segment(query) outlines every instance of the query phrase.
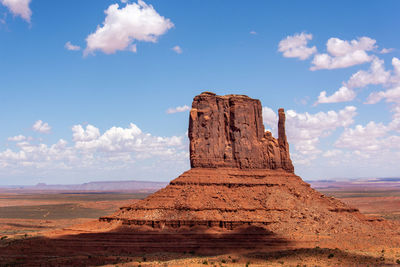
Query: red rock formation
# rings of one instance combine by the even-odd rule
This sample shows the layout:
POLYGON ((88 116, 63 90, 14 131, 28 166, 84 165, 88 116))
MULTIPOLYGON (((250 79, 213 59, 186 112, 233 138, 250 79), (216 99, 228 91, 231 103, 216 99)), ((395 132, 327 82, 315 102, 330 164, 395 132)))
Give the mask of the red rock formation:
POLYGON ((277 169, 282 168, 287 171, 294 172, 294 168, 290 159, 289 148, 285 132, 285 115, 283 109, 279 109, 279 122, 278 126, 279 137, 277 141, 269 132, 265 132, 262 117, 262 107, 260 101, 243 95, 234 95, 218 96, 213 93, 206 92, 199 95, 194 98, 190 114, 189 127, 190 151, 191 168, 217 168, 224 167, 246 169, 277 169))
MULTIPOLYGON (((299 177, 294 174, 285 132, 285 115, 283 109, 279 109, 278 139, 273 138, 270 132, 263 132, 261 101, 238 95, 217 96, 211 93, 204 93, 195 97, 190 115, 189 136, 192 169, 171 181, 169 185, 144 199, 122 208, 113 215, 100 218, 102 222, 118 222, 133 229, 144 229, 148 227, 170 231, 174 228, 178 231, 187 231, 191 234, 192 229, 205 229, 209 228, 234 231, 252 226, 288 240, 304 241, 306 237, 335 236, 341 233, 341 238, 347 238, 352 234, 351 240, 358 240, 361 232, 364 236, 370 235, 373 240, 382 235, 389 224, 364 216, 357 210, 336 199, 325 196, 312 188, 299 177)), ((143 243, 143 246, 153 246, 149 243, 143 243)), ((191 243, 199 244, 197 239, 191 243)), ((226 243, 231 246, 230 240, 226 243)))
POLYGON ((195 97, 190 114, 189 128, 191 169, 174 180, 166 187, 144 199, 127 207, 123 207, 114 215, 100 218, 104 221, 120 221, 128 225, 144 225, 160 228, 167 226, 176 228, 191 226, 221 227, 231 229, 241 225, 249 225, 254 224, 268 226, 268 230, 289 229, 294 218, 307 218, 307 225, 313 226, 304 226, 306 231, 321 231, 328 226, 333 228, 336 224, 337 213, 355 214, 349 217, 350 222, 366 219, 354 209, 337 200, 328 198, 311 188, 295 174, 289 153, 289 147, 285 132, 285 115, 283 109, 279 109, 278 139, 273 138, 270 132, 265 132, 262 119, 261 101, 241 95, 218 96, 212 93, 206 92, 195 97), (316 223, 315 214, 322 218, 316 223))

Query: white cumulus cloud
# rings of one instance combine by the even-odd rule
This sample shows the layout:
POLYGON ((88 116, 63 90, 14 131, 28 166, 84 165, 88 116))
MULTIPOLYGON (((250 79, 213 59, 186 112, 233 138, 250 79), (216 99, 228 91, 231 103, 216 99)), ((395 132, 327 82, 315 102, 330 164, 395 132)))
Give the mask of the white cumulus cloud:
POLYGON ((173 137, 161 137, 153 136, 148 133, 144 133, 134 124, 132 122, 128 128, 115 127, 110 128, 101 135, 99 130, 95 127, 89 124, 85 129, 80 125, 76 125, 72 128, 73 132, 73 139, 75 142, 75 148, 82 152, 89 153, 101 152, 108 153, 134 153, 136 158, 146 158, 154 156, 171 156, 177 154, 177 149, 184 149, 183 137, 171 136, 173 137))
POLYGON ((346 83, 348 87, 353 88, 360 88, 373 84, 375 85, 380 84, 384 84, 388 82, 391 76, 389 71, 386 71, 384 67, 384 61, 378 58, 374 58, 368 71, 361 70, 352 75, 348 82, 346 83))
POLYGON ((335 156, 342 155, 343 153, 343 151, 337 149, 333 149, 331 150, 327 150, 323 155, 323 156, 328 158, 333 157, 337 157, 335 156))
POLYGON ((96 139, 100 136, 100 132, 98 128, 94 127, 94 126, 89 124, 89 125, 86 126, 86 129, 85 129, 80 125, 76 125, 72 127, 73 137, 73 141, 77 142, 84 141, 91 141, 96 139))
POLYGON ((383 99, 386 99, 387 102, 391 102, 398 103, 400 104, 400 86, 399 86, 392 88, 385 91, 373 92, 369 95, 367 99, 366 104, 375 104, 379 102, 383 99))
POLYGON ((181 47, 177 45, 178 46, 175 46, 171 49, 178 54, 181 54, 182 52, 182 48, 181 47))
MULTIPOLYGON (((373 81, 377 81, 374 83, 376 84, 381 83, 389 88, 386 90, 371 92, 367 99, 366 104, 373 104, 377 103, 383 99, 384 99, 388 102, 400 104, 400 60, 393 56, 392 61, 393 71, 384 71, 383 67, 380 67, 380 71, 377 72, 376 76, 377 76, 375 80, 373 78, 370 83, 374 84, 373 81)), ((383 65, 383 60, 379 63, 383 65)), ((395 109, 398 107, 396 105, 395 109)))
POLYGON ((118 51, 125 50, 130 50, 136 52, 136 46, 135 41, 156 42, 160 36, 164 34, 175 25, 168 19, 158 14, 152 5, 148 5, 143 0, 138 0, 138 3, 128 3, 123 7, 119 9, 119 4, 111 4, 105 11, 106 17, 102 26, 99 25, 94 33, 90 34, 86 39, 87 46, 84 52, 85 55, 92 53, 97 50, 101 51, 107 54, 112 54, 118 51))
POLYGON ((384 48, 380 50, 379 53, 384 54, 390 53, 394 51, 394 49, 392 48, 386 49, 388 48, 384 48))
POLYGON ((278 115, 272 109, 268 107, 264 107, 263 106, 262 111, 263 120, 267 127, 271 127, 267 129, 270 130, 275 137, 277 134, 278 115))
POLYGON ((32 129, 37 132, 49 134, 47 133, 50 133, 51 128, 48 123, 43 122, 42 120, 39 120, 37 121, 33 124, 32 129))
POLYGON ((72 127, 72 144, 68 144, 65 140, 61 139, 54 144, 32 143, 30 139, 23 136, 16 136, 8 139, 18 142, 15 149, 6 149, 0 152, 0 173, 5 173, 16 170, 21 172, 26 169, 29 174, 28 168, 34 168, 35 172, 51 170, 59 171, 64 170, 77 170, 77 169, 89 171, 108 170, 119 170, 130 169, 135 164, 137 170, 144 170, 147 168, 153 168, 152 164, 163 164, 168 161, 172 161, 176 164, 185 164, 189 156, 187 150, 188 146, 185 136, 172 136, 168 137, 156 136, 144 132, 138 127, 132 123, 127 127, 112 127, 102 133, 98 128, 90 124, 85 127, 81 125, 76 125, 72 127))
POLYGON ((322 91, 318 97, 316 104, 328 103, 332 103, 345 102, 353 100, 356 96, 356 94, 353 90, 343 86, 338 91, 334 92, 331 96, 327 96, 327 92, 326 91, 322 91))
POLYGON ((168 114, 172 114, 180 112, 184 112, 190 110, 190 107, 186 105, 182 106, 178 106, 174 108, 171 108, 167 109, 166 113, 168 114))
MULTIPOLYGON (((338 111, 319 112, 314 114, 306 113, 298 113, 293 110, 286 110, 286 125, 288 140, 289 143, 293 145, 291 149, 295 148, 293 154, 298 164, 308 164, 311 160, 315 159, 318 154, 323 153, 318 147, 320 139, 328 136, 335 130, 340 127, 347 127, 353 123, 356 112, 356 107, 352 106, 348 106, 343 109, 338 111)), ((274 134, 276 134, 278 116, 269 107, 263 107, 263 116, 264 124, 272 129, 274 134)))
POLYGON ((11 137, 10 137, 6 140, 11 141, 18 142, 23 141, 27 139, 24 135, 19 135, 11 137))
POLYGON ((21 17, 28 22, 32 21, 31 20, 32 12, 29 6, 31 0, 0 0, 0 3, 7 7, 14 16, 19 16, 21 17))
POLYGON ((80 46, 74 45, 69 41, 65 44, 64 48, 65 47, 67 50, 74 51, 78 51, 82 48, 80 46))
POLYGON ((392 136, 387 136, 389 128, 382 123, 376 123, 372 121, 365 126, 357 125, 353 128, 348 128, 344 130, 344 131, 335 143, 336 147, 349 149, 358 155, 363 156, 367 158, 374 154, 382 152, 391 149, 391 143, 394 139, 398 139, 400 137, 392 136))
POLYGON ((315 55, 312 62, 313 66, 309 69, 313 70, 345 68, 356 65, 371 61, 374 58, 366 52, 376 49, 376 40, 372 39, 368 37, 362 37, 355 40, 348 41, 337 38, 330 38, 326 43, 328 53, 318 54, 315 55))
POLYGON ((310 47, 307 46, 309 40, 312 40, 312 34, 307 34, 303 32, 303 33, 292 35, 294 36, 288 36, 284 39, 279 42, 279 44, 278 51, 283 53, 283 56, 289 58, 298 58, 302 60, 304 60, 308 58, 313 54, 317 52, 316 46, 310 47))

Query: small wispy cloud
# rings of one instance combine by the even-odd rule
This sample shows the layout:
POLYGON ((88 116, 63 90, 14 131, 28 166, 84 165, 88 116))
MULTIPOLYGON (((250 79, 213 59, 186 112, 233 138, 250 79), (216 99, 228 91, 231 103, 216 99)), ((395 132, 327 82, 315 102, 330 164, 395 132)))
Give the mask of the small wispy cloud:
POLYGON ((65 47, 67 50, 74 51, 78 51, 82 48, 80 46, 74 45, 69 41, 65 44, 64 48, 65 47))
POLYGON ((257 32, 253 30, 249 32, 251 33, 249 34, 253 35, 257 35, 257 32))
POLYGON ((380 50, 379 53, 381 54, 385 54, 390 53, 394 51, 394 49, 392 48, 386 49, 388 48, 384 48, 380 50))
POLYGON ((181 54, 182 52, 182 50, 180 46, 177 45, 173 47, 172 50, 178 54, 181 54))
POLYGON ((37 120, 39 121, 36 121, 32 127, 32 128, 34 131, 47 134, 50 133, 51 128, 48 123, 43 122, 42 120, 37 120))
POLYGON ((23 141, 27 139, 25 136, 21 135, 17 135, 17 136, 10 137, 6 140, 11 141, 18 142, 23 141))
POLYGON ((172 114, 180 112, 184 112, 190 110, 190 107, 186 105, 182 106, 179 106, 174 108, 170 108, 165 112, 168 114, 172 114))

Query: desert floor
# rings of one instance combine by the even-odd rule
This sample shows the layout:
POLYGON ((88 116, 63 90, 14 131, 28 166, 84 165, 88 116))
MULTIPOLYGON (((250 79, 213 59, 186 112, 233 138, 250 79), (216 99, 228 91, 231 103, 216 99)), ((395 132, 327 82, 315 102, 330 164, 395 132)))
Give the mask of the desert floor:
MULTIPOLYGON (((92 192, 88 193, 26 192, 5 191, 0 193, 0 250, 13 247, 12 257, 0 252, 0 266, 29 265, 36 266, 81 265, 128 266, 330 266, 373 266, 382 265, 387 266, 400 264, 400 248, 389 244, 379 247, 372 246, 361 250, 341 247, 340 240, 332 240, 329 248, 315 245, 317 243, 291 244, 289 242, 264 239, 258 240, 261 245, 253 248, 242 245, 247 242, 250 236, 258 238, 258 232, 236 232, 227 237, 216 229, 198 232, 183 232, 171 234, 167 231, 155 232, 151 229, 146 232, 137 233, 118 230, 120 225, 106 225, 97 221, 98 217, 112 213, 120 207, 144 198, 147 194, 139 193, 112 193, 92 192), (157 246, 167 249, 137 252, 140 242, 150 242, 148 233, 159 235, 157 246), (184 235, 195 235, 206 246, 210 245, 210 249, 202 251, 191 249, 192 243, 185 244, 184 235), (49 249, 48 259, 44 262, 42 256, 36 259, 34 255, 49 249), (50 253, 62 247, 66 255, 61 258, 50 253), (232 241, 232 250, 224 247, 224 239, 232 241), (136 247, 134 254, 128 247, 136 247), (36 252, 32 252, 33 246, 36 252), (176 249, 178 243, 180 248, 176 249), (169 245, 172 251, 168 250, 169 245)), ((375 190, 337 188, 333 190, 321 190, 324 194, 337 197, 351 206, 359 208, 362 213, 383 217, 387 220, 400 221, 400 190, 394 190, 390 188, 375 190)), ((64 252, 59 250, 58 256, 64 252)))

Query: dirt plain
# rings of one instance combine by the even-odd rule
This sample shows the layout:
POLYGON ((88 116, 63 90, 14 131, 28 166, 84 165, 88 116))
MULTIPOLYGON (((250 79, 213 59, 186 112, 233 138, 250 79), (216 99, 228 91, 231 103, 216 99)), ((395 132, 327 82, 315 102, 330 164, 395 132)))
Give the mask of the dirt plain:
POLYGON ((334 190, 330 189, 317 189, 321 192, 329 196, 335 197, 341 200, 347 204, 357 207, 362 213, 373 216, 380 216, 386 219, 400 221, 400 188, 386 187, 381 187, 377 189, 365 188, 361 187, 359 188, 335 188, 334 190))
MULTIPOLYGON (((164 229, 156 230, 149 227, 145 230, 136 231, 116 223, 110 224, 97 221, 98 217, 113 213, 120 208, 145 197, 144 193, 60 192, 1 192, 0 199, 0 266, 83 266, 87 265, 124 266, 380 266, 400 265, 400 247, 394 244, 379 245, 371 244, 362 248, 355 247, 338 233, 338 237, 326 237, 318 235, 304 238, 304 242, 293 243, 289 240, 281 239, 256 227, 239 228, 228 232, 215 228, 175 229, 164 229), (143 244, 154 242, 153 248, 141 249, 143 244)), ((318 189, 326 195, 336 197, 365 214, 384 217, 388 222, 400 222, 400 190, 390 187, 374 190, 363 188, 337 188, 331 189, 318 189)))
POLYGON ((18 238, 25 235, 31 236, 40 232, 45 231, 63 228, 68 226, 90 221, 106 214, 111 213, 116 210, 121 206, 133 202, 137 199, 141 199, 148 195, 148 193, 129 193, 85 192, 74 192, 40 191, 8 190, 4 190, 0 192, 0 236, 11 238, 18 238))

